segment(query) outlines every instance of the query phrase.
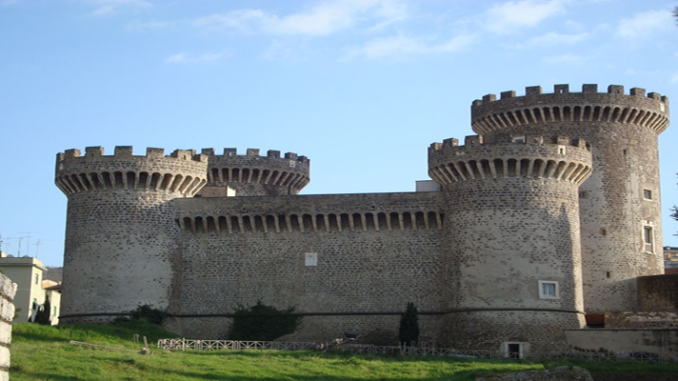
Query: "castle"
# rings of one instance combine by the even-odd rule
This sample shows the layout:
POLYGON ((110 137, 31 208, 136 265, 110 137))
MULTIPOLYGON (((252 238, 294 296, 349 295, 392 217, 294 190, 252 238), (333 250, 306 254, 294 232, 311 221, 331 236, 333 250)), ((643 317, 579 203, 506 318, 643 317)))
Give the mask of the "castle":
POLYGON ((476 100, 471 105, 473 136, 466 137, 463 146, 454 138, 429 146, 429 174, 435 183, 420 192, 371 194, 297 195, 309 181, 309 158, 270 150, 264 157, 254 148, 241 155, 234 150, 177 150, 165 157, 163 149, 149 148, 145 156, 132 156, 132 147, 116 147, 113 156, 105 156, 102 147, 68 150, 57 155, 56 184, 68 197, 61 322, 108 321, 144 303, 168 308, 170 329, 190 338, 219 338, 225 336, 235 305, 252 305, 258 300, 279 307, 294 306, 304 317, 303 327, 289 340, 326 340, 351 331, 365 336, 394 335, 406 303, 412 301, 419 307, 422 336, 459 349, 501 349, 513 342, 543 351, 556 350, 565 330, 586 327, 585 315, 638 309, 637 277, 663 273, 658 146, 658 135, 669 126, 668 98, 636 87, 626 95, 622 86, 612 86, 600 93, 596 85, 584 85, 581 92, 570 92, 568 85, 555 85, 553 93, 542 93, 541 87, 527 87, 524 97, 510 91, 476 100))

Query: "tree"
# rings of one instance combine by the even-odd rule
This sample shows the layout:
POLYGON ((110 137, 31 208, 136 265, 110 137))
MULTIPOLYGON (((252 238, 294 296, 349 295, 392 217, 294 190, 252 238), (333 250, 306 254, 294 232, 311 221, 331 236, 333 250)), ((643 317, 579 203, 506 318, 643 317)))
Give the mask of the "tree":
POLYGON ((51 305, 48 297, 46 297, 45 303, 40 307, 35 317, 34 322, 39 324, 46 325, 51 325, 51 317, 50 315, 51 305))
POLYGON ((401 315, 399 330, 399 341, 405 345, 417 345, 419 338, 418 311, 413 302, 408 302, 405 313, 401 315))
POLYGON ((282 336, 293 333, 301 326, 302 316, 294 314, 295 307, 290 307, 283 310, 279 310, 274 307, 265 305, 260 298, 255 305, 250 307, 238 306, 234 314, 228 335, 229 340, 250 341, 271 341, 282 336))

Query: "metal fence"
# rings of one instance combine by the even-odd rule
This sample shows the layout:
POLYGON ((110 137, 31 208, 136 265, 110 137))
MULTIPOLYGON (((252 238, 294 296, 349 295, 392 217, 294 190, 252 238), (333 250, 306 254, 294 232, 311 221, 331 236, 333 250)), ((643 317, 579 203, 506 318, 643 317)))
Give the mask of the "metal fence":
MULTIPOLYGON (((484 359, 507 359, 506 353, 498 350, 460 350, 449 348, 438 348, 433 345, 424 344, 417 346, 381 346, 345 343, 340 340, 322 343, 310 342, 283 342, 251 341, 209 340, 196 340, 181 338, 177 339, 160 339, 157 344, 157 348, 172 351, 179 351, 192 350, 196 351, 219 350, 261 350, 265 349, 282 350, 318 350, 356 354, 371 355, 392 355, 429 356, 484 359)), ((678 354, 671 356, 661 356, 655 353, 641 352, 580 352, 571 350, 557 353, 533 352, 521 358, 521 360, 556 360, 606 362, 678 362, 678 354)))

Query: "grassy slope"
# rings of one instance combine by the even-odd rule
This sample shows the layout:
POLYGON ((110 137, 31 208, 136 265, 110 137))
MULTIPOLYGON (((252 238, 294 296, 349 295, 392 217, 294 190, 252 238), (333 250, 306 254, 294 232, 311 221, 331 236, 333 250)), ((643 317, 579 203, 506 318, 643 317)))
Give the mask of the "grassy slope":
MULTIPOLYGON (((134 333, 148 336, 150 345, 159 338, 175 336, 153 326, 139 323, 129 323, 121 326, 81 325, 49 327, 26 323, 14 325, 10 376, 13 381, 30 380, 158 380, 174 381, 199 380, 337 380, 473 380, 480 375, 545 368, 543 364, 526 362, 488 361, 460 359, 356 356, 307 351, 294 352, 264 351, 165 352, 157 350, 151 355, 143 355, 136 353, 142 346, 131 342, 134 333), (69 340, 82 341, 111 347, 128 349, 128 351, 115 351, 95 350, 68 344, 69 340)), ((670 364, 668 369, 665 365, 653 369, 657 371, 669 371, 678 372, 678 366, 670 364)), ((619 364, 608 364, 606 369, 620 371, 619 364)), ((638 364, 630 364, 632 369, 638 369, 638 364)))

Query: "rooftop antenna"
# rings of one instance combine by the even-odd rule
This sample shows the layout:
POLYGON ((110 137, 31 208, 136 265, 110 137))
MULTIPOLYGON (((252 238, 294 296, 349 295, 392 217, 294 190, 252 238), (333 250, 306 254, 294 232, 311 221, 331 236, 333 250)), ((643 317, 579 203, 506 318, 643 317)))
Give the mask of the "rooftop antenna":
POLYGON ((36 246, 36 251, 35 256, 36 260, 38 258, 39 250, 39 246, 41 245, 42 241, 49 241, 49 239, 45 240, 46 239, 37 239, 36 246))
POLYGON ((18 232, 18 234, 27 234, 21 238, 27 238, 27 256, 30 256, 30 246, 31 232, 18 232))

